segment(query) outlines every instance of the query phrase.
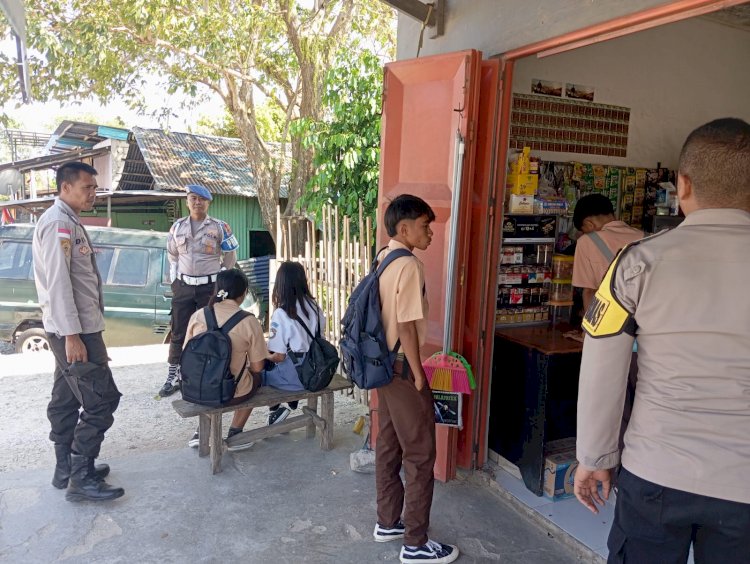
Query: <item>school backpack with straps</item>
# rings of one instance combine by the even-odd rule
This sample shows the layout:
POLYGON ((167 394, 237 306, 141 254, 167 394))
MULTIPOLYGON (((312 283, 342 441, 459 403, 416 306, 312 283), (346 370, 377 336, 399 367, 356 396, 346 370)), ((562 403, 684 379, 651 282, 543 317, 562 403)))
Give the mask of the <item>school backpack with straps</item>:
POLYGON ((344 371, 351 380, 361 389, 374 389, 390 383, 393 377, 393 367, 400 344, 398 340, 394 351, 390 351, 387 344, 385 330, 383 325, 379 289, 379 277, 388 265, 398 258, 414 255, 406 249, 394 249, 378 264, 377 258, 373 263, 370 271, 354 290, 342 320, 342 337, 340 342, 344 371))
POLYGON ((230 364, 232 356, 232 345, 228 333, 240 322, 251 314, 242 310, 238 311, 219 328, 213 307, 209 306, 204 308, 207 330, 190 338, 181 355, 182 396, 185 401, 212 407, 219 407, 233 399, 238 381, 247 366, 247 358, 239 375, 235 376, 231 373, 230 364))
POLYGON ((317 307, 315 313, 317 319, 315 336, 300 318, 295 319, 311 338, 310 349, 305 353, 301 362, 295 365, 301 383, 306 390, 316 392, 326 388, 330 383, 340 363, 340 359, 336 348, 321 335, 320 320, 317 307))

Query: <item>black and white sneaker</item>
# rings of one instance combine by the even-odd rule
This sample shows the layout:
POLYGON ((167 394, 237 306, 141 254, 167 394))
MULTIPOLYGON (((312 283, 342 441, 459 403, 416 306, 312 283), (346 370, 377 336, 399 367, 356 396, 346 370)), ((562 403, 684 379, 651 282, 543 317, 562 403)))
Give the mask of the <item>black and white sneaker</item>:
POLYGON ((457 547, 453 545, 439 543, 428 539, 427 544, 417 547, 413 547, 403 546, 400 553, 400 562, 406 564, 419 563, 446 564, 455 561, 459 555, 459 551, 457 547))
POLYGON ((269 412, 268 421, 269 426, 274 424, 283 422, 287 418, 292 411, 288 408, 284 406, 276 409, 276 410, 269 412))
POLYGON ((196 431, 192 436, 188 442, 188 446, 192 448, 198 448, 200 440, 198 431, 196 431))
POLYGON ((402 521, 398 520, 396 524, 392 527, 386 527, 377 523, 373 533, 374 540, 377 542, 387 542, 403 538, 405 533, 405 527, 402 521))
POLYGON ((256 442, 248 442, 236 444, 231 444, 230 439, 236 435, 240 434, 244 431, 242 429, 234 428, 230 427, 225 443, 227 444, 227 450, 231 452, 235 452, 245 450, 251 448, 256 442))
POLYGON ((181 380, 177 377, 169 376, 160 390, 158 395, 161 397, 168 397, 176 392, 181 389, 181 380))

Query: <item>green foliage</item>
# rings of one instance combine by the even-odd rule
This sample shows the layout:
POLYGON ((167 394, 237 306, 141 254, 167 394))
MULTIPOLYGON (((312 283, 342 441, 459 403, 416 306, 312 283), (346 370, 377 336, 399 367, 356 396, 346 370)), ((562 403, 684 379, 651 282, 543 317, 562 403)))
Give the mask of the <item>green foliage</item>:
POLYGON ((305 119, 296 121, 293 133, 302 137, 303 145, 314 150, 314 172, 300 201, 301 206, 319 216, 324 205, 338 205, 341 213, 357 218, 359 205, 361 201, 365 215, 374 218, 377 204, 380 146, 380 108, 382 88, 382 61, 372 53, 366 51, 353 58, 350 53, 342 53, 337 58, 335 67, 330 70, 325 78, 323 100, 326 116, 320 121, 305 119))
POLYGON ((225 137, 234 138, 238 138, 239 134, 235 122, 230 113, 226 112, 217 121, 208 116, 202 115, 197 121, 196 126, 192 132, 198 134, 225 137))
MULTIPOLYGON (((115 98, 125 100, 134 108, 143 109, 150 79, 156 76, 164 79, 167 93, 183 92, 197 99, 208 89, 221 97, 235 127, 237 136, 242 140, 255 175, 264 223, 274 235, 275 215, 282 179, 288 183, 288 207, 293 207, 313 171, 310 151, 289 135, 291 121, 297 119, 317 121, 323 116, 322 97, 323 79, 331 67, 334 54, 342 50, 354 55, 366 45, 387 57, 392 55, 395 43, 394 12, 378 0, 333 0, 311 3, 294 0, 96 0, 29 0, 25 1, 32 99, 42 101, 54 99, 66 102, 94 98, 104 103, 115 98), (293 160, 291 170, 283 168, 289 159, 278 157, 266 142, 270 140, 285 142, 293 160)), ((14 57, 0 51, 0 106, 20 100, 14 57)), ((0 20, 0 35, 8 31, 5 22, 0 20)), ((349 155, 347 163, 360 156, 349 155)))
MULTIPOLYGON (((274 141, 278 142, 282 140, 285 117, 283 110, 274 104, 267 101, 256 108, 256 115, 258 134, 265 141, 274 141)), ((223 116, 217 121, 205 115, 198 119, 195 132, 200 134, 236 138, 240 136, 235 120, 229 112, 225 112, 223 116)))

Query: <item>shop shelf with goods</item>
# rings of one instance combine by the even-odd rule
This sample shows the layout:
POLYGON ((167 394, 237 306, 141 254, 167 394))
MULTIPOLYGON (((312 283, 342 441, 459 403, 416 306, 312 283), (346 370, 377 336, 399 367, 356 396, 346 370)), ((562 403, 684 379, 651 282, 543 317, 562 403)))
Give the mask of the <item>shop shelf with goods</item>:
POLYGON ((496 322, 497 326, 541 324, 549 323, 550 316, 549 305, 552 276, 552 263, 557 225, 556 216, 526 215, 518 215, 506 214, 503 223, 503 237, 500 253, 497 282, 498 286, 497 297, 496 322))

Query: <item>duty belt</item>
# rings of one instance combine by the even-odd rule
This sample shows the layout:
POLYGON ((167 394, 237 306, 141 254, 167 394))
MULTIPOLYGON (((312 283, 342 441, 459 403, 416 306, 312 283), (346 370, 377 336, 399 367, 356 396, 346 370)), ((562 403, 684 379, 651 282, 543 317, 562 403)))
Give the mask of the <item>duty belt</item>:
POLYGON ((183 274, 180 274, 179 277, 185 284, 193 286, 197 286, 212 283, 217 280, 217 274, 214 274, 202 276, 191 276, 183 274))

